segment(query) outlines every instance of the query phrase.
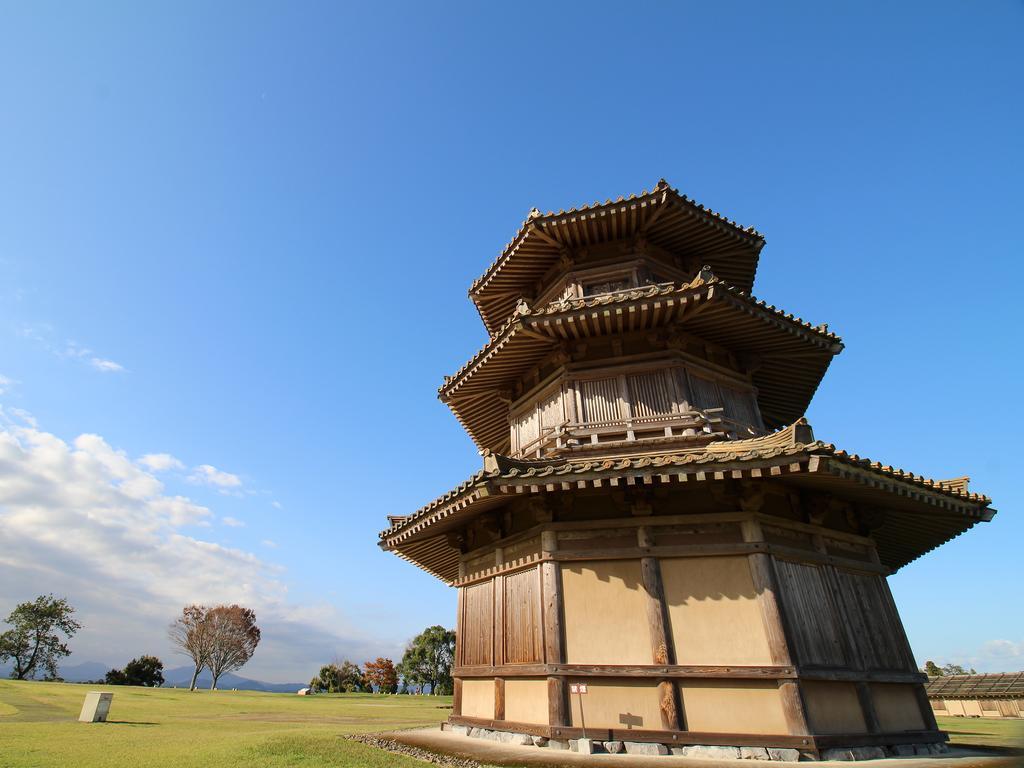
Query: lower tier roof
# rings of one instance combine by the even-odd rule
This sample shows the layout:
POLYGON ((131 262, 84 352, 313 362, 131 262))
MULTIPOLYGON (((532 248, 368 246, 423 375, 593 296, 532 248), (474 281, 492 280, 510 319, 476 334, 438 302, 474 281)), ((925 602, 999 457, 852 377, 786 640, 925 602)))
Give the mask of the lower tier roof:
POLYGON ((995 512, 988 497, 967 491, 967 479, 935 480, 871 461, 815 439, 809 425, 803 419, 768 436, 748 440, 715 442, 698 448, 661 455, 585 460, 522 461, 491 455, 485 461, 485 469, 409 516, 389 516, 390 527, 380 533, 380 546, 451 584, 458 576, 459 551, 449 544, 446 534, 464 526, 481 513, 502 507, 522 495, 619 486, 647 486, 766 479, 834 494, 839 498, 880 507, 891 513, 871 532, 882 564, 894 571, 978 524, 991 520, 995 512))

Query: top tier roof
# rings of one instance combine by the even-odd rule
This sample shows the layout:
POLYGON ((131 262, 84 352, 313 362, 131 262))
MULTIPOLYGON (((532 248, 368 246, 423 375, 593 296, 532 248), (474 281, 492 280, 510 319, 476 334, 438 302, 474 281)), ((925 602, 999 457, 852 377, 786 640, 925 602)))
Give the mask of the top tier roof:
POLYGON ((520 297, 532 294, 536 283, 556 264, 563 253, 605 242, 641 236, 670 253, 708 265, 725 281, 747 293, 752 290, 759 254, 765 242, 764 237, 752 227, 745 227, 695 202, 660 180, 652 191, 555 212, 542 213, 534 209, 501 254, 472 285, 469 292, 490 334, 494 335, 512 314, 520 297))

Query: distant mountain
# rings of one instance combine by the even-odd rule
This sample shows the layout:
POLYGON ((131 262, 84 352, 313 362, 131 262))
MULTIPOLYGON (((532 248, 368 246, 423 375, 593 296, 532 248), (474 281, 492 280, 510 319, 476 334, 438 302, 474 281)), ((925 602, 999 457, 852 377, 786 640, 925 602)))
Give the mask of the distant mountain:
MULTIPOLYGON (((272 692, 295 693, 301 688, 306 687, 308 683, 272 683, 244 678, 231 673, 227 673, 221 676, 218 687, 223 690, 233 689, 272 692)), ((76 664, 60 665, 59 670, 60 677, 67 682, 84 682, 104 679, 106 672, 111 669, 112 665, 89 661, 76 664)), ((188 687, 193 670, 188 665, 164 670, 165 687, 188 687)), ((208 671, 204 670, 198 678, 197 687, 209 688, 212 678, 208 671)), ((0 664, 0 678, 9 678, 13 667, 9 662, 0 664)))
MULTIPOLYGON (((218 682, 218 688, 225 690, 234 689, 273 692, 296 693, 300 688, 307 687, 308 683, 272 683, 244 678, 232 673, 225 673, 218 682)), ((194 668, 187 666, 164 670, 165 687, 188 687, 194 668)), ((212 678, 208 670, 204 669, 197 681, 197 686, 203 688, 209 688, 212 678)))
POLYGON ((69 682, 81 682, 104 679, 105 673, 114 667, 98 662, 82 662, 82 663, 71 665, 64 665, 59 667, 59 673, 60 677, 69 682))
MULTIPOLYGON (((64 680, 70 682, 83 682, 93 680, 102 680, 111 666, 98 662, 85 662, 77 664, 59 665, 58 674, 64 680)), ((0 663, 0 678, 9 678, 13 669, 12 662, 0 663)))

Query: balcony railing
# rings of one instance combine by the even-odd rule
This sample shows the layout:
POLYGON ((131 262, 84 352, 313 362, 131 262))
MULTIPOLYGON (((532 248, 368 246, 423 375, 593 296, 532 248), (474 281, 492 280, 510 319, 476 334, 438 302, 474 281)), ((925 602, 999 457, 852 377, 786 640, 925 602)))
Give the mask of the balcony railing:
POLYGON ((763 434, 763 430, 725 417, 722 407, 678 413, 639 417, 603 422, 581 423, 563 422, 559 424, 541 428, 539 436, 521 447, 513 456, 524 459, 543 458, 598 449, 611 445, 653 439, 678 438, 682 443, 690 439, 697 443, 720 439, 746 438, 763 434))

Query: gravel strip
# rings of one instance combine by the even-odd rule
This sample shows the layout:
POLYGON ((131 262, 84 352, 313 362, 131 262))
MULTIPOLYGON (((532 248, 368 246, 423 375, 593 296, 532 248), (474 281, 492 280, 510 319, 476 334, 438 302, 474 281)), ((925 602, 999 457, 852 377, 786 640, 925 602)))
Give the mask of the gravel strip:
POLYGON ((400 754, 448 768, 482 768, 483 764, 473 760, 435 753, 416 747, 403 744, 391 739, 375 734, 355 734, 344 737, 347 739, 378 748, 393 753, 400 754))

